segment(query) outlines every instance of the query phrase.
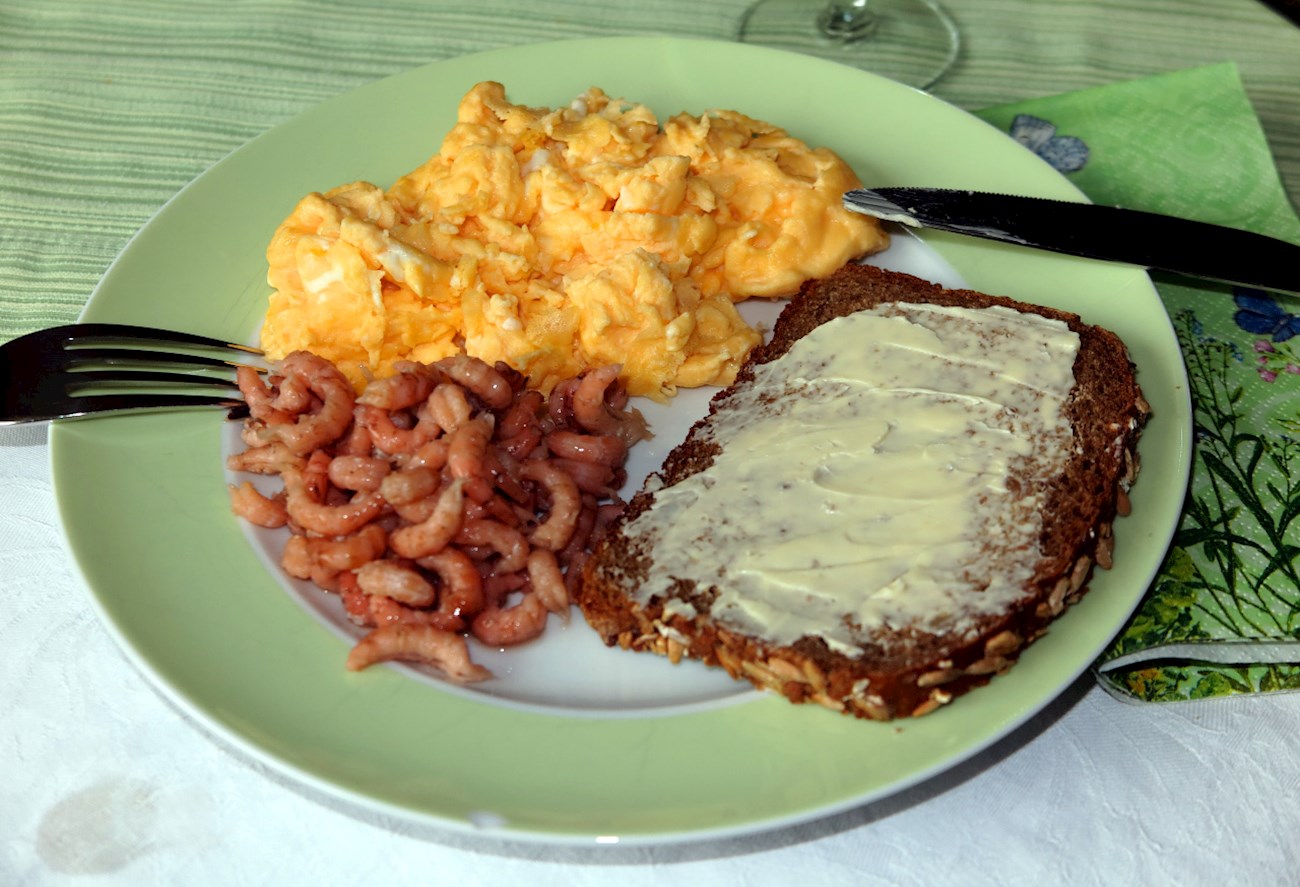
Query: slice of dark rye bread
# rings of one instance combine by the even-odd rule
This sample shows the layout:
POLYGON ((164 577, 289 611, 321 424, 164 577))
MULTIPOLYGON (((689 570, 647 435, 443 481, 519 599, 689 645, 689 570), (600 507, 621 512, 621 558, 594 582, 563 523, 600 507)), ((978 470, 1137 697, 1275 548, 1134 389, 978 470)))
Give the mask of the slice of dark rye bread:
MULTIPOLYGON (((1093 566, 1111 567, 1113 519, 1129 512, 1127 490, 1137 474, 1137 438, 1150 410, 1140 392, 1125 345, 1111 332, 1083 323, 1077 315, 971 291, 949 290, 912 276, 852 263, 824 280, 808 282, 782 312, 769 343, 755 349, 732 386, 713 397, 709 416, 729 393, 753 379, 752 366, 776 359, 816 327, 836 317, 885 303, 930 303, 971 308, 997 305, 1062 321, 1081 338, 1074 366, 1075 385, 1064 407, 1078 447, 1065 472, 1048 485, 1040 543, 1041 555, 1024 595, 1006 612, 980 618, 973 627, 940 635, 913 628, 865 643, 860 657, 833 652, 821 637, 807 636, 789 645, 778 645, 720 626, 707 613, 713 591, 678 577, 672 595, 692 603, 697 613, 689 618, 678 610, 665 615, 664 598, 655 595, 642 607, 630 595, 655 568, 644 547, 621 532, 626 523, 654 505, 655 492, 642 489, 608 531, 585 566, 575 597, 586 619, 607 645, 662 654, 675 662, 686 656, 723 667, 731 676, 777 692, 794 702, 814 701, 840 712, 877 720, 925 714, 1010 668, 1027 645, 1046 632, 1048 624, 1085 593, 1093 566)), ((668 456, 651 485, 671 486, 710 465, 719 449, 706 435, 707 415, 668 456)))

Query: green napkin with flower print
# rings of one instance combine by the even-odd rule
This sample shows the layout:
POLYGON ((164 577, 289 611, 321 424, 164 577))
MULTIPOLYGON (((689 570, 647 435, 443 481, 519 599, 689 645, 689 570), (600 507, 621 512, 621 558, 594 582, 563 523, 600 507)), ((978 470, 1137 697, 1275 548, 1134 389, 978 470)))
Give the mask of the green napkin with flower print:
MULTIPOLYGON (((1156 286, 1173 320, 1188 369, 1194 408, 1195 446, 1191 485, 1181 521, 1167 559, 1131 621, 1095 666, 1098 679, 1112 694, 1132 701, 1166 701, 1300 689, 1300 298, 1153 274, 1156 286)), ((1300 243, 1300 223, 1280 182, 1263 134, 1233 64, 1221 64, 988 109, 979 114, 1048 160, 1097 203, 1117 204, 1243 228, 1300 243)))

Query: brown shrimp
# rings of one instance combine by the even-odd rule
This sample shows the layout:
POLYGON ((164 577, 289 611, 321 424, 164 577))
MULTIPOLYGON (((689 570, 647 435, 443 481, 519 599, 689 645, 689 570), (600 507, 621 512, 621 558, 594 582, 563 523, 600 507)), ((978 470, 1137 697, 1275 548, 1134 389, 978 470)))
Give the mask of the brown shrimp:
POLYGON ((295 534, 288 539, 281 555, 281 566, 287 574, 294 578, 306 580, 311 578, 314 570, 314 565, 310 552, 307 537, 295 534))
POLYGON ((418 559, 418 565, 436 574, 441 582, 438 597, 438 612, 451 619, 458 620, 459 627, 463 629, 465 622, 475 616, 485 608, 486 602, 481 575, 470 558, 461 551, 449 547, 437 553, 418 559))
POLYGON ((358 587, 366 594, 387 597, 412 607, 428 607, 437 599, 437 591, 432 583, 411 566, 392 559, 373 560, 355 570, 358 587))
POLYGON ((581 508, 581 494, 573 478, 561 468, 547 461, 535 460, 526 463, 520 471, 523 476, 540 484, 550 496, 550 506, 546 520, 535 528, 529 536, 529 541, 537 546, 555 551, 563 549, 573 534, 581 508))
POLYGON ((562 429, 558 429, 546 435, 545 440, 548 452, 558 458, 602 464, 613 468, 623 464, 627 454, 627 444, 618 436, 611 434, 584 434, 562 429))
POLYGON ((357 403, 389 411, 406 409, 416 406, 428 398, 438 381, 438 374, 421 364, 403 361, 395 366, 397 372, 392 375, 370 382, 357 399, 357 403))
POLYGON ((284 376, 297 375, 322 403, 317 411, 298 414, 291 424, 268 425, 268 430, 273 438, 282 442, 294 453, 304 455, 339 438, 347 429, 352 417, 355 400, 355 392, 350 382, 333 364, 323 358, 305 351, 295 351, 286 356, 279 366, 284 376))
POLYGON ((420 523, 397 528, 389 536, 389 547, 399 555, 413 560, 433 554, 445 548, 461 529, 464 509, 464 481, 455 478, 438 496, 437 504, 428 518, 420 523))
POLYGON ((603 497, 612 497, 617 495, 617 490, 625 476, 621 469, 616 469, 602 463, 552 457, 549 462, 564 470, 574 481, 581 492, 603 497))
POLYGON ((329 464, 328 475, 330 482, 335 486, 343 489, 355 491, 371 491, 380 489, 382 482, 391 473, 391 465, 387 460, 377 457, 361 455, 336 455, 329 464))
POLYGON ((564 578, 554 553, 545 549, 535 549, 529 555, 527 565, 528 578, 534 593, 548 611, 560 615, 567 620, 570 606, 570 600, 564 578))
POLYGON ((304 493, 314 502, 324 502, 330 489, 329 474, 329 467, 331 463, 331 456, 325 450, 315 450, 307 459, 301 472, 304 493))
POLYGON ((352 571, 382 556, 387 548, 387 533, 378 523, 369 523, 354 534, 334 539, 314 537, 307 539, 307 553, 313 565, 321 569, 333 572, 352 571))
POLYGON ((493 677, 489 670, 471 660, 464 636, 425 624, 392 623, 375 628, 353 647, 347 658, 346 667, 352 671, 359 671, 379 662, 395 660, 413 661, 436 667, 450 680, 460 683, 478 682, 493 677))
POLYGON ((495 368, 480 359, 463 355, 454 355, 436 362, 435 366, 476 396, 492 410, 501 410, 511 405, 514 399, 514 390, 505 376, 495 368))
POLYGON ((232 471, 264 475, 277 475, 287 470, 300 469, 304 466, 306 461, 303 457, 293 453, 283 444, 277 441, 265 445, 254 447, 228 457, 226 463, 228 469, 232 471))
POLYGON ((300 375, 290 375, 281 378, 278 384, 278 390, 271 404, 272 408, 291 416, 307 411, 311 408, 313 401, 313 393, 310 387, 300 375))
POLYGON ((549 427, 568 427, 574 424, 574 419, 572 402, 574 394, 580 382, 579 378, 575 377, 561 381, 555 385, 546 401, 546 419, 549 427))
POLYGON ((350 571, 342 571, 337 578, 337 590, 341 598, 348 619, 355 624, 362 626, 372 626, 376 624, 371 605, 373 598, 361 591, 357 584, 355 574, 350 571))
POLYGON ((293 535, 287 542, 281 554, 280 564, 285 573, 295 579, 308 580, 325 590, 333 590, 337 588, 338 572, 321 568, 312 560, 307 538, 303 536, 293 535))
POLYGON ((482 587, 487 608, 499 607, 504 600, 513 592, 523 589, 528 583, 528 577, 524 571, 509 573, 492 573, 482 578, 482 587))
POLYGON ((509 607, 487 609, 474 618, 471 624, 471 633, 480 641, 491 646, 502 647, 516 645, 538 637, 544 630, 550 612, 539 595, 534 591, 524 594, 519 602, 509 607))
POLYGON ((531 523, 535 517, 531 511, 513 503, 502 495, 494 494, 485 502, 481 503, 471 500, 466 503, 465 512, 465 520, 482 519, 494 520, 514 529, 518 529, 523 525, 531 523))
POLYGON ((359 404, 356 408, 356 422, 368 431, 374 447, 384 453, 394 455, 414 452, 424 444, 438 437, 443 431, 427 412, 419 417, 413 428, 401 428, 394 422, 392 414, 380 408, 367 404, 359 404))
POLYGON ((506 440, 533 430, 541 431, 540 415, 545 411, 546 401, 540 391, 530 389, 522 392, 502 415, 496 430, 497 440, 506 440))
POLYGON ((448 434, 455 431, 472 417, 473 410, 468 400, 464 388, 458 384, 445 382, 437 385, 427 399, 424 405, 432 419, 448 434))
POLYGON ((399 455, 396 460, 402 468, 428 467, 436 470, 442 468, 446 463, 449 449, 448 442, 445 438, 439 438, 423 444, 411 453, 399 455))
POLYGON ((618 392, 617 380, 622 366, 615 364, 591 370, 582 376, 572 395, 571 405, 574 422, 589 432, 618 436, 628 446, 650 436, 645 420, 637 410, 625 410, 618 404, 622 399, 618 392))
POLYGON ((520 473, 521 463, 498 446, 488 446, 485 454, 484 467, 491 480, 493 487, 516 503, 531 504, 534 498, 522 482, 520 473))
POLYGON ((395 513, 403 524, 408 525, 421 524, 430 519, 438 507, 439 500, 438 496, 429 496, 407 504, 399 504, 389 503, 395 513))
POLYGON ((507 573, 516 572, 525 569, 530 549, 527 538, 520 532, 498 521, 490 519, 466 520, 455 537, 455 542, 460 545, 487 548, 499 555, 499 559, 494 568, 494 572, 507 573))
POLYGON ((287 498, 286 506, 289 517, 296 524, 304 529, 326 536, 346 536, 358 530, 384 512, 386 506, 384 500, 375 492, 360 492, 349 501, 334 506, 316 500, 309 488, 305 472, 292 470, 283 473, 287 498))
POLYGON ((441 477, 436 469, 422 466, 404 468, 385 476, 377 489, 386 501, 395 506, 403 506, 418 502, 431 496, 441 487, 441 477))
POLYGON ((295 534, 287 541, 281 557, 281 566, 291 577, 311 581, 328 590, 339 587, 344 580, 352 575, 351 571, 382 555, 386 547, 386 534, 378 525, 370 524, 355 534, 337 539, 310 537, 295 534))
POLYGON ((251 418, 267 425, 287 424, 293 422, 293 415, 275 406, 276 394, 256 368, 249 365, 240 365, 236 371, 236 383, 249 409, 249 414, 251 418))
MULTIPOLYGON (((262 448, 274 442, 267 427, 267 423, 249 416, 240 431, 241 441, 249 448, 262 448)), ((283 447, 285 445, 275 442, 279 446, 283 447)))
POLYGON ((277 528, 285 526, 288 522, 289 517, 286 509, 285 498, 282 493, 271 497, 266 496, 254 487, 251 482, 245 481, 240 484, 229 486, 232 512, 252 524, 265 528, 277 528))
POLYGON ((368 456, 372 454, 374 447, 372 436, 367 428, 355 421, 355 416, 354 421, 336 446, 335 451, 336 456, 345 455, 368 456))
POLYGON ((383 595, 367 595, 357 587, 355 594, 365 600, 352 602, 351 606, 359 609, 364 613, 360 624, 381 625, 398 623, 413 625, 430 625, 443 630, 459 632, 465 629, 464 621, 457 617, 445 615, 439 610, 413 608, 394 599, 383 595))
MULTIPOLYGON (((351 670, 389 659, 409 659, 441 667, 452 680, 480 680, 491 674, 471 661, 462 632, 495 646, 518 645, 543 633, 551 611, 568 619, 572 600, 569 587, 605 523, 623 505, 599 506, 623 480, 627 448, 646 433, 640 414, 631 409, 616 367, 606 367, 556 385, 550 398, 528 389, 521 373, 462 355, 431 366, 398 364, 395 375, 371 383, 361 397, 333 389, 337 370, 323 368, 318 357, 296 353, 281 362, 282 375, 263 380, 245 373, 244 383, 259 413, 244 424, 243 437, 250 450, 229 461, 231 469, 283 476, 283 512, 293 532, 281 558, 286 573, 338 593, 350 620, 373 629, 348 655, 351 670), (319 436, 328 423, 335 423, 332 437, 319 436)), ((232 488, 232 509, 251 520, 274 522, 275 497, 253 496, 249 484, 232 488)))
POLYGON ((488 473, 485 461, 487 448, 493 433, 493 417, 489 414, 484 414, 460 426, 450 437, 446 467, 452 477, 466 481, 466 493, 477 501, 484 501, 492 494, 492 487, 488 480, 488 473))
POLYGON ((590 494, 583 494, 582 499, 582 507, 572 535, 566 547, 556 553, 559 562, 565 564, 572 574, 572 562, 590 548, 594 538, 594 532, 596 527, 598 506, 596 498, 590 494))
POLYGON ((533 426, 513 435, 499 437, 496 445, 503 452, 518 460, 523 460, 532 455, 542 441, 543 435, 540 428, 533 426))
POLYGON ((357 583, 357 593, 365 597, 365 605, 369 622, 374 625, 382 625, 398 623, 407 624, 428 624, 429 622, 423 611, 414 609, 384 595, 367 595, 357 583))
POLYGON ((596 519, 593 533, 597 536, 603 535, 606 528, 621 516, 626 507, 625 503, 619 502, 597 504, 596 511, 596 519))

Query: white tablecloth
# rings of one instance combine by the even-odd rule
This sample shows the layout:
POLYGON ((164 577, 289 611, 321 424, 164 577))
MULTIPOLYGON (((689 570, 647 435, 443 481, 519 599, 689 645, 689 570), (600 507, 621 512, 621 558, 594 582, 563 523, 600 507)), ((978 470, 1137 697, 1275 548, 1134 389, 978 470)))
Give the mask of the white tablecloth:
POLYGON ((1228 699, 1166 708, 1116 702, 1085 677, 1040 716, 982 755, 918 787, 864 808, 804 826, 727 841, 653 848, 540 846, 445 833, 386 820, 301 787, 222 743, 171 705, 125 657, 98 619, 89 595, 65 549, 51 490, 44 429, 0 429, 0 778, 0 885, 333 885, 662 884, 756 885, 889 884, 1294 884, 1300 881, 1300 752, 1300 695, 1228 699))

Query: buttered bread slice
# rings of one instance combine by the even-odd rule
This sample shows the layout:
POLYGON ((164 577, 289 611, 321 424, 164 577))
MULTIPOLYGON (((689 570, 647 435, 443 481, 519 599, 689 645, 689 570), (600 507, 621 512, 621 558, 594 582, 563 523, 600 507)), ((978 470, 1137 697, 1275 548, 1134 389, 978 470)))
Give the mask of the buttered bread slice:
POLYGON ((589 560, 576 595, 586 619, 609 645, 701 660, 798 702, 813 701, 846 713, 879 720, 926 713, 1010 667, 1024 647, 1086 589, 1093 565, 1111 566, 1113 519, 1128 510, 1127 489, 1137 475, 1136 440, 1148 412, 1125 347, 1115 335, 1067 313, 973 292, 947 290, 915 277, 852 264, 826 279, 808 283, 780 315, 771 342, 755 350, 733 384, 713 399, 710 410, 628 505, 589 560))

